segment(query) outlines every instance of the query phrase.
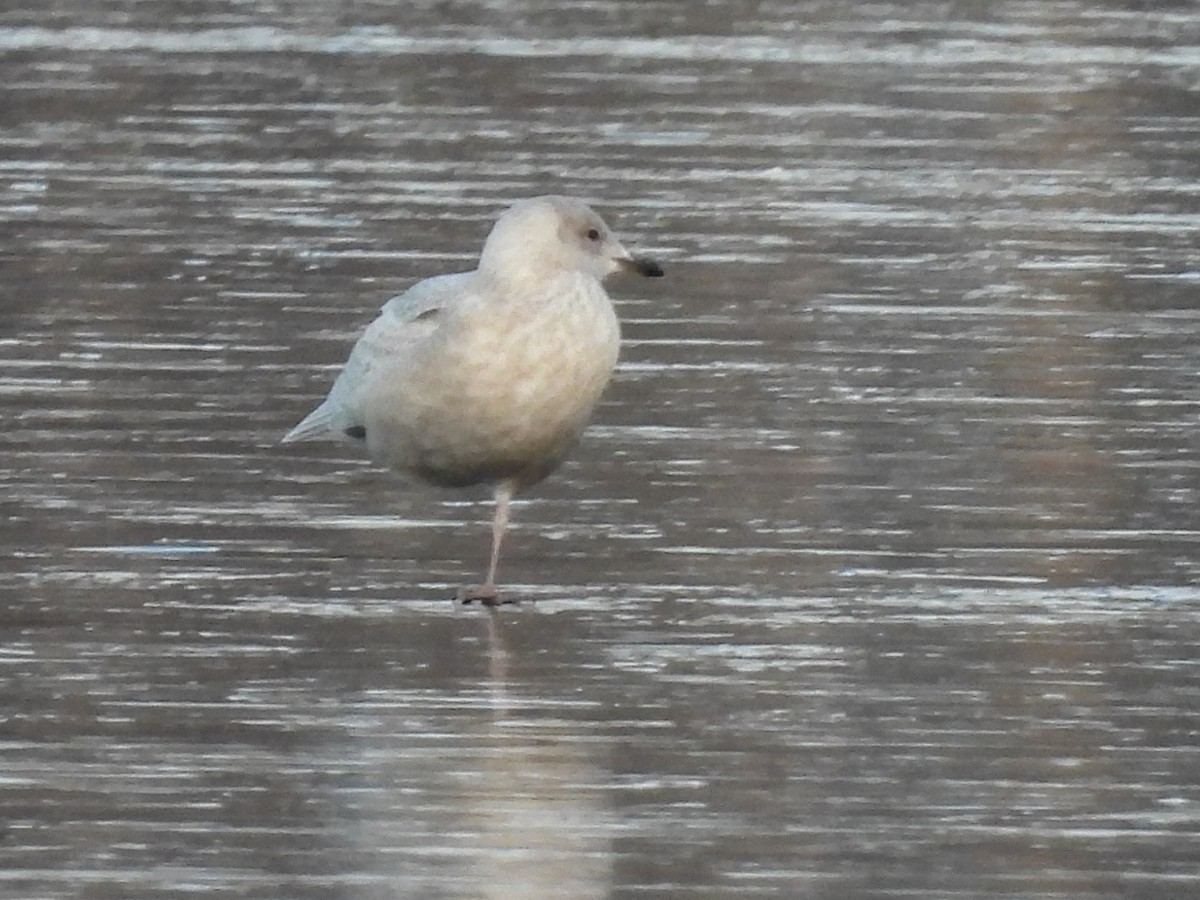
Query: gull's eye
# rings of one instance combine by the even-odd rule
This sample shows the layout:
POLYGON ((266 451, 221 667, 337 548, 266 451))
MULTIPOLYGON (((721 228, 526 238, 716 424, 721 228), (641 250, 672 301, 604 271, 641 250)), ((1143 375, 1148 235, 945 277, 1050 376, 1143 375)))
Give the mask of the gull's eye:
POLYGON ((594 242, 599 240, 601 235, 599 230, 595 228, 590 228, 586 233, 587 239, 594 242))

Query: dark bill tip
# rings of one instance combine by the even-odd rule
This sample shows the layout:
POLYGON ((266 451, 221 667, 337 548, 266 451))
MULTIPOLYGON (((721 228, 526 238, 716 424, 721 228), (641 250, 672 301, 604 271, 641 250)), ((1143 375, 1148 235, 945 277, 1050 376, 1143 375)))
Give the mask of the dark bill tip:
POLYGON ((646 258, 630 258, 632 259, 622 260, 623 265, 629 270, 646 277, 662 277, 664 274, 662 267, 654 260, 646 258))

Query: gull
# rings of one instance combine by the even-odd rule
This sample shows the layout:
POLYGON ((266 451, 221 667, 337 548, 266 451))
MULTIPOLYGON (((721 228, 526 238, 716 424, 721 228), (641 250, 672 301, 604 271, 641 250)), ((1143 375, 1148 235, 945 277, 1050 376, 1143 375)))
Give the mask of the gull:
POLYGON ((622 270, 653 278, 664 274, 655 260, 631 255, 592 208, 576 198, 545 196, 518 201, 499 217, 486 239, 476 270, 427 278, 390 300, 360 337, 324 401, 282 439, 286 443, 331 437, 361 445, 376 464, 443 488, 490 485, 495 500, 490 559, 484 583, 458 596, 493 607, 502 602, 496 586, 496 574, 512 496, 542 481, 562 463, 579 440, 619 358, 620 327, 613 305, 601 282, 622 270))

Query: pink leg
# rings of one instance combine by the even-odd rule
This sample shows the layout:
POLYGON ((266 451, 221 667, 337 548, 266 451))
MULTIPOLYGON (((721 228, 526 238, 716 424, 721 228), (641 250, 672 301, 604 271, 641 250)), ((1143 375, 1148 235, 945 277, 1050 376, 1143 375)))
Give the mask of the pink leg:
POLYGON ((509 521, 509 507, 513 492, 513 485, 508 482, 500 482, 495 491, 495 509, 492 524, 492 543, 490 560, 486 580, 482 585, 467 593, 463 600, 464 604, 479 599, 484 605, 493 606, 501 604, 496 589, 495 578, 500 556, 503 537, 509 521))
POLYGON ((512 495, 512 487, 506 483, 502 483, 495 492, 495 507, 492 526, 492 547, 488 572, 485 584, 494 594, 495 588, 495 577, 500 556, 502 542, 509 520, 509 506, 512 495))

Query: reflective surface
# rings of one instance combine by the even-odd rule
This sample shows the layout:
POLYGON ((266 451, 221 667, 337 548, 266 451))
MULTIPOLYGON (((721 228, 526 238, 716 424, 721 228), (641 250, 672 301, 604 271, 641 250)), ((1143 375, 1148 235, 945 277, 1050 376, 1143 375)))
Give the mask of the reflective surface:
POLYGON ((0 13, 0 416, 0 530, 8 559, 0 572, 0 897, 972 897, 1162 898, 1194 891, 1200 848, 1200 589, 1200 345, 1196 340, 1200 15, 1187 4, 1148 14, 1137 4, 333 3, 45 4, 0 13), (513 198, 549 190, 591 198, 631 246, 664 259, 666 280, 614 282, 627 338, 619 377, 574 460, 518 504, 501 577, 526 602, 492 616, 448 599, 482 574, 487 548, 485 498, 406 485, 336 445, 280 448, 278 438, 322 396, 355 335, 385 299, 420 277, 469 266, 495 213, 513 198))

